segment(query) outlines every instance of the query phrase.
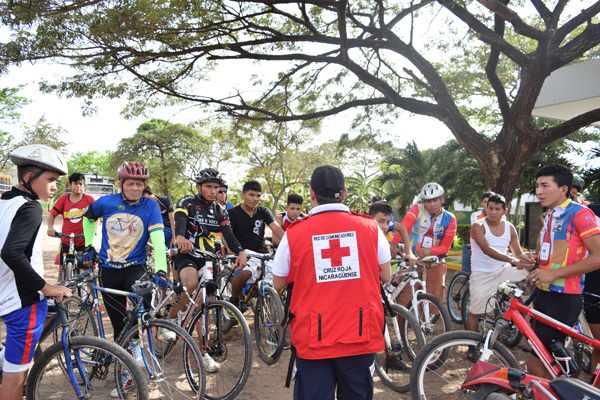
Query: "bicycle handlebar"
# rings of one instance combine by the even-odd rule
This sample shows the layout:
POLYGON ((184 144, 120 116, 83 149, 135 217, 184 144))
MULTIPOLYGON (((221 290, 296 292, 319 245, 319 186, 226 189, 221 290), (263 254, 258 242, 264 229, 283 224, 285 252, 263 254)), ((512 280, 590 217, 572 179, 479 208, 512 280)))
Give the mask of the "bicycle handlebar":
POLYGON ((55 232, 54 237, 59 238, 64 238, 62 237, 71 238, 84 238, 85 236, 86 235, 82 234, 75 235, 71 233, 72 234, 66 234, 59 232, 55 232))

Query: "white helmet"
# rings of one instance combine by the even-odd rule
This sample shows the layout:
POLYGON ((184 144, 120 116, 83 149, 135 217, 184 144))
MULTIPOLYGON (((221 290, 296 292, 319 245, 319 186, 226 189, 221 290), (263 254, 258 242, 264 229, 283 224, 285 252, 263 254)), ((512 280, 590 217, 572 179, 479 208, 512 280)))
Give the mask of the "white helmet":
POLYGON ((68 172, 67 164, 61 152, 45 145, 37 144, 33 144, 20 147, 12 152, 10 155, 11 161, 17 166, 23 166, 34 165, 44 170, 57 172, 61 175, 66 175, 68 172))
POLYGON ((424 185, 421 190, 420 195, 421 200, 426 200, 435 199, 444 196, 444 190, 441 185, 434 182, 431 182, 424 185))

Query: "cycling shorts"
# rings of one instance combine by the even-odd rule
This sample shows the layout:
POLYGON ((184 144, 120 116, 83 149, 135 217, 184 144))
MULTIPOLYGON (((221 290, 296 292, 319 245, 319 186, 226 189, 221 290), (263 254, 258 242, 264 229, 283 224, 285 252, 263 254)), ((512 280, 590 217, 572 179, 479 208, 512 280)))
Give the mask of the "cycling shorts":
POLYGON ((193 267, 198 271, 204 267, 205 261, 203 258, 198 258, 185 253, 177 253, 175 256, 175 266, 178 272, 182 270, 187 267, 193 267))
MULTIPOLYGON (((571 327, 574 325, 578 318, 582 309, 582 294, 567 294, 550 291, 538 290, 535 300, 534 309, 571 327)), ((555 340, 564 342, 567 335, 539 321, 535 320, 533 326, 534 331, 544 346, 550 351, 550 343, 555 340)), ((532 354, 537 357, 533 349, 532 354)))
POLYGON ((587 285, 587 281, 584 290, 583 298, 584 304, 583 309, 588 323, 593 324, 600 324, 600 297, 596 297, 600 296, 600 286, 593 285, 587 285), (596 296, 590 294, 595 294, 596 296))
POLYGON ((14 311, 3 316, 6 327, 5 360, 2 368, 3 372, 12 373, 16 373, 23 372, 28 370, 43 329, 47 313, 47 303, 45 298, 37 303, 14 311))

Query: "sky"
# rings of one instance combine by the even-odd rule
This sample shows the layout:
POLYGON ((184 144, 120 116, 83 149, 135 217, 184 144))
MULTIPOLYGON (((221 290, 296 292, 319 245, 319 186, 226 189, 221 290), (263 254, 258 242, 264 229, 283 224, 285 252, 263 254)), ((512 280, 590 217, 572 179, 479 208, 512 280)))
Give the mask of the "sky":
MULTIPOLYGON (((150 119, 145 117, 127 120, 119 114, 127 103, 123 100, 98 99, 93 101, 98 110, 95 115, 83 117, 81 110, 84 100, 76 98, 69 99, 61 98, 54 94, 44 94, 38 91, 38 81, 45 80, 56 82, 61 75, 68 75, 70 71, 68 67, 48 62, 39 62, 33 65, 28 64, 18 67, 11 67, 8 74, 0 77, 1 87, 13 87, 19 85, 26 85, 18 94, 31 100, 30 104, 21 109, 22 121, 29 126, 33 126, 43 115, 50 124, 62 126, 68 133, 66 140, 69 144, 68 149, 69 153, 95 150, 99 151, 114 150, 119 140, 134 135, 138 126, 150 119)), ((440 122, 432 118, 411 115, 407 113, 399 119, 396 126, 389 128, 400 134, 399 148, 414 139, 421 149, 436 147, 452 138, 450 131, 440 122)), ((233 90, 237 86, 244 86, 243 79, 238 63, 225 63, 211 81, 203 87, 203 91, 233 90)), ((180 108, 162 108, 152 112, 152 118, 158 118, 180 123, 188 123, 198 119, 198 111, 195 107, 187 110, 180 108)), ((352 115, 345 114, 327 118, 322 131, 327 139, 337 139, 342 134, 348 132, 352 115)), ((10 132, 19 133, 15 126, 3 126, 10 132)))

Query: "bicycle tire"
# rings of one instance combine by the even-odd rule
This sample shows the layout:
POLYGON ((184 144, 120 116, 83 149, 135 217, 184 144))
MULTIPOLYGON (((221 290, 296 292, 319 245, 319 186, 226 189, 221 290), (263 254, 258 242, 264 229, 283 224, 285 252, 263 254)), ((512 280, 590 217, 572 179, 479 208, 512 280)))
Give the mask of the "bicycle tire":
MULTIPOLYGON (((469 399, 474 392, 462 389, 461 386, 477 360, 472 361, 466 357, 469 346, 475 346, 480 359, 483 355, 480 351, 484 338, 481 333, 468 331, 453 331, 439 336, 427 344, 421 351, 413 364, 410 380, 412 400, 469 399)), ((497 365, 520 368, 518 361, 507 347, 496 341, 486 362, 497 365)))
POLYGON ((270 286, 263 283, 264 287, 264 296, 260 294, 261 290, 259 288, 259 294, 256 302, 254 316, 254 329, 256 342, 259 356, 267 365, 272 365, 278 361, 283 351, 285 339, 283 336, 284 331, 281 326, 284 310, 278 293, 270 286))
MULTIPOLYGON (((81 357, 85 359, 81 364, 86 372, 89 380, 89 387, 79 381, 79 386, 83 394, 95 398, 110 398, 110 392, 122 385, 118 383, 126 373, 131 380, 131 388, 128 379, 126 392, 121 394, 122 399, 149 400, 149 395, 147 382, 141 369, 130 354, 114 343, 97 337, 85 336, 74 336, 70 340, 71 357, 81 357)), ((73 386, 65 370, 65 364, 63 342, 59 342, 54 344, 41 354, 40 358, 35 362, 30 370, 26 386, 26 399, 31 400, 62 400, 77 399, 73 386)), ((81 376, 79 370, 75 367, 76 378, 81 376)), ((74 358, 70 361, 75 363, 74 358)))
MULTIPOLYGON (((428 293, 419 293, 417 296, 416 312, 417 318, 424 335, 426 343, 443 333, 448 332, 452 330, 451 321, 448 311, 441 301, 433 295, 428 293), (423 307, 427 304, 429 308, 429 316, 427 319, 423 307)), ((413 306, 412 298, 407 307, 412 314, 415 315, 414 304, 413 306)))
POLYGON ((195 313, 188 327, 188 332, 197 342, 201 350, 205 350, 220 366, 220 370, 215 373, 207 373, 205 398, 213 400, 230 400, 236 397, 242 390, 248 378, 252 362, 252 338, 248 324, 241 312, 231 303, 221 300, 214 300, 203 306, 195 313), (209 314, 209 321, 208 332, 209 342, 205 349, 200 338, 203 332, 202 317, 205 311, 205 306, 209 314), (232 318, 235 322, 231 329, 225 332, 220 325, 224 318, 232 318))
POLYGON ((386 321, 384 337, 385 345, 385 349, 375 355, 375 371, 383 383, 394 391, 402 393, 409 390, 410 376, 410 369, 412 366, 412 361, 418 353, 424 346, 425 340, 419 324, 413 314, 406 308, 397 304, 390 304, 390 305, 396 316, 390 316, 386 315, 386 321), (408 357, 408 362, 405 362, 401 357, 404 352, 408 357), (399 316, 406 321, 406 323, 397 321, 399 316), (392 367, 392 362, 396 363, 395 368, 392 367))
POLYGON ((446 301, 447 307, 451 320, 456 323, 461 323, 462 321, 461 303, 464 292, 468 288, 469 274, 465 272, 457 272, 454 276, 446 291, 446 301))
MULTIPOLYGON (((170 321, 159 319, 151 319, 143 323, 144 347, 145 356, 148 367, 142 366, 143 370, 151 376, 148 382, 150 394, 153 398, 159 395, 161 399, 203 399, 205 391, 205 372, 199 348, 190 335, 182 328, 170 321), (171 341, 165 339, 163 330, 169 330, 176 333, 176 341, 171 341)), ((138 327, 134 326, 126 332, 119 344, 127 350, 131 340, 138 337, 138 327)))
MULTIPOLYGON (((230 279, 228 279, 230 274, 232 270, 229 268, 224 268, 217 276, 217 286, 219 295, 218 296, 220 300, 229 300, 232 296, 232 289, 231 287, 232 283, 230 279)), ((227 332, 233 327, 235 323, 235 319, 227 315, 222 324, 222 328, 223 332, 227 332)))

